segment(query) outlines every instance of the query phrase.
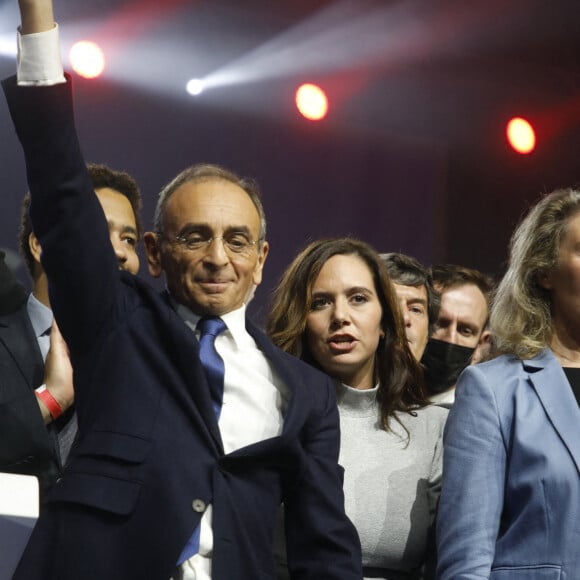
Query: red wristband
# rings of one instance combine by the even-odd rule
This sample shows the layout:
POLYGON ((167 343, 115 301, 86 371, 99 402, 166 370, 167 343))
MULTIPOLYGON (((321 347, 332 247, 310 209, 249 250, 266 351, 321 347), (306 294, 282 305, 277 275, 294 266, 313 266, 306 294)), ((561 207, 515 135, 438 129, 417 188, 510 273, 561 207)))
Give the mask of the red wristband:
POLYGON ((51 394, 47 389, 46 385, 42 385, 35 390, 36 396, 42 401, 47 408, 53 420, 55 420, 63 413, 63 409, 55 398, 51 394))

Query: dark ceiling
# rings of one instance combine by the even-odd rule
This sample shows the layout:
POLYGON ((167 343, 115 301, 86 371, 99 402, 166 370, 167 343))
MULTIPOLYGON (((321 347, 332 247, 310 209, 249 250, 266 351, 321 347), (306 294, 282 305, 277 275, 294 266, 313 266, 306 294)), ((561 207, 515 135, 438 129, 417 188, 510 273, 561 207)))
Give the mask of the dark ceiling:
MULTIPOLYGON (((277 169, 279 181, 296 178, 300 190, 318 179, 296 176, 296 158, 310 148, 321 158, 340 143, 349 148, 334 153, 336 159, 351 159, 356 180, 368 174, 372 184, 383 171, 379 149, 392 157, 386 168, 402 165, 393 159, 394 151, 435 159, 433 163, 418 162, 416 173, 432 171, 430 198, 419 221, 416 215, 396 216, 412 234, 395 238, 368 238, 383 250, 404 250, 426 261, 456 261, 499 274, 510 231, 523 210, 543 191, 580 182, 578 155, 580 148, 580 0, 409 0, 394 1, 256 0, 144 0, 136 3, 117 0, 55 0, 55 11, 64 47, 85 36, 102 43, 109 65, 100 81, 77 81, 79 127, 91 157, 129 168, 152 192, 187 162, 182 150, 197 151, 256 175, 263 185, 285 191, 264 165, 277 169), (293 90, 302 81, 316 81, 327 89, 331 106, 327 120, 316 128, 299 118, 293 107, 293 90), (505 124, 511 115, 524 115, 536 125, 538 150, 526 157, 509 152, 503 136, 505 124), (211 88, 195 99, 185 93, 184 86, 191 76, 206 79, 211 88), (425 246, 409 243, 423 234, 412 229, 431 220, 435 225, 427 227, 425 246), (302 147, 294 147, 297 137, 314 140, 302 147), (280 135, 290 127, 294 134, 286 139, 280 135), (184 110, 196 120, 185 124, 184 110), (172 135, 159 132, 156 122, 172 135), (211 118, 215 131, 205 127, 211 118), (152 157, 159 172, 152 172, 152 157)), ((0 162, 9 177, 3 181, 20 192, 23 174, 4 103, 0 104, 0 129, 6 137, 0 145, 0 162)), ((16 0, 0 2, 0 74, 12 74, 16 0)), ((378 180, 386 187, 414 189, 416 204, 421 205, 421 184, 410 171, 401 171, 396 180, 382 174, 378 180)), ((304 242, 303 236, 290 245, 280 259, 279 269, 304 242)), ((0 247, 13 245, 13 230, 3 226, 0 247)), ((316 194, 307 190, 297 209, 305 213, 316 194)), ((342 218, 343 233, 361 232, 342 218)), ((394 206, 413 212, 413 203, 397 202, 394 206)), ((328 233, 323 227, 307 233, 312 237, 328 233)), ((343 164, 325 171, 346 171, 343 164)), ((341 213, 341 202, 328 210, 341 213)), ((360 196, 371 195, 361 183, 360 196)))
MULTIPOLYGON (((500 115, 519 111, 534 116, 549 116, 579 97, 580 2, 576 0, 451 0, 350 1, 298 0, 286 2, 259 0, 147 0, 136 2, 117 0, 56 0, 55 9, 65 48, 84 35, 102 43, 109 60, 108 78, 178 99, 188 98, 182 89, 188 79, 225 71, 225 80, 203 98, 219 106, 242 108, 260 115, 283 115, 288 97, 280 99, 280 87, 293 87, 297 81, 308 79, 319 81, 328 89, 332 107, 329 123, 357 129, 371 129, 414 138, 436 139, 453 144, 454 139, 478 138, 482 126, 491 130, 504 120, 500 115)), ((7 45, 13 37, 16 0, 1 2, 0 36, 7 45)))

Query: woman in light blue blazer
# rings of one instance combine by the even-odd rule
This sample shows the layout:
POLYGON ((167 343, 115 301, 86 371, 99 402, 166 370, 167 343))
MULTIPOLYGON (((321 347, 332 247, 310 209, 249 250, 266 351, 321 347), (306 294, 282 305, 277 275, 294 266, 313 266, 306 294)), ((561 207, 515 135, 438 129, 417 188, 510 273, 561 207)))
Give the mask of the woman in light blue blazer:
POLYGON ((491 324, 498 350, 504 354, 489 362, 467 368, 459 379, 455 404, 450 413, 445 432, 443 482, 437 525, 438 562, 437 577, 442 580, 493 578, 499 580, 570 580, 580 578, 580 308, 580 190, 559 190, 543 198, 530 212, 512 236, 509 267, 497 290, 491 313, 491 324))

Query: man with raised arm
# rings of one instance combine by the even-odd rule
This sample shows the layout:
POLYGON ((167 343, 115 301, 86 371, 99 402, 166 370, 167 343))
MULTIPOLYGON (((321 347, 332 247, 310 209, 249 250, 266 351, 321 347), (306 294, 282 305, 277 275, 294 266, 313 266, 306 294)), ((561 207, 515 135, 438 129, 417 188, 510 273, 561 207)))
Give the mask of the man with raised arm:
POLYGON ((356 532, 344 512, 341 469, 338 465, 339 431, 334 391, 328 378, 275 348, 245 316, 245 301, 253 285, 259 285, 269 246, 265 239, 265 216, 254 185, 217 166, 203 165, 186 169, 161 191, 155 217, 155 230, 144 235, 150 274, 166 278, 167 290, 160 294, 138 279, 118 269, 100 206, 94 195, 77 140, 72 111, 71 87, 49 53, 59 48, 50 0, 20 0, 22 20, 18 79, 3 82, 9 106, 25 154, 32 201, 30 213, 35 232, 43 248, 42 260, 50 282, 51 304, 69 348, 74 371, 79 437, 63 476, 52 491, 17 570, 15 579, 110 580, 189 578, 223 580, 274 578, 273 533, 279 504, 284 503, 289 567, 293 579, 362 579, 360 546, 356 532), (31 62, 33 75, 21 72, 31 62))

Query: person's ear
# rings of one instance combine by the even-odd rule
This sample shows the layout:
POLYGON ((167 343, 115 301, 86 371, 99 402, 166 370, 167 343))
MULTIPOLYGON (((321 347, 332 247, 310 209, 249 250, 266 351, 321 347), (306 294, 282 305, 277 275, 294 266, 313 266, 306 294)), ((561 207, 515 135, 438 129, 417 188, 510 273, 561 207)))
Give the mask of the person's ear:
POLYGON ((148 265, 148 270, 151 276, 156 278, 161 276, 163 270, 161 262, 160 237, 155 233, 150 231, 143 234, 143 239, 148 265))
POLYGON ((33 232, 31 232, 28 238, 28 242, 30 251, 35 261, 39 264, 41 263, 41 259, 42 249, 39 242, 37 238, 33 232))
POLYGON ((471 363, 475 364, 482 361, 486 359, 490 353, 491 348, 492 344, 492 332, 486 329, 482 333, 480 337, 476 348, 472 356, 471 363))
POLYGON ((269 245, 267 241, 264 241, 258 253, 258 259, 256 265, 254 269, 253 278, 253 282, 256 286, 260 284, 262 280, 263 269, 269 250, 269 245))

